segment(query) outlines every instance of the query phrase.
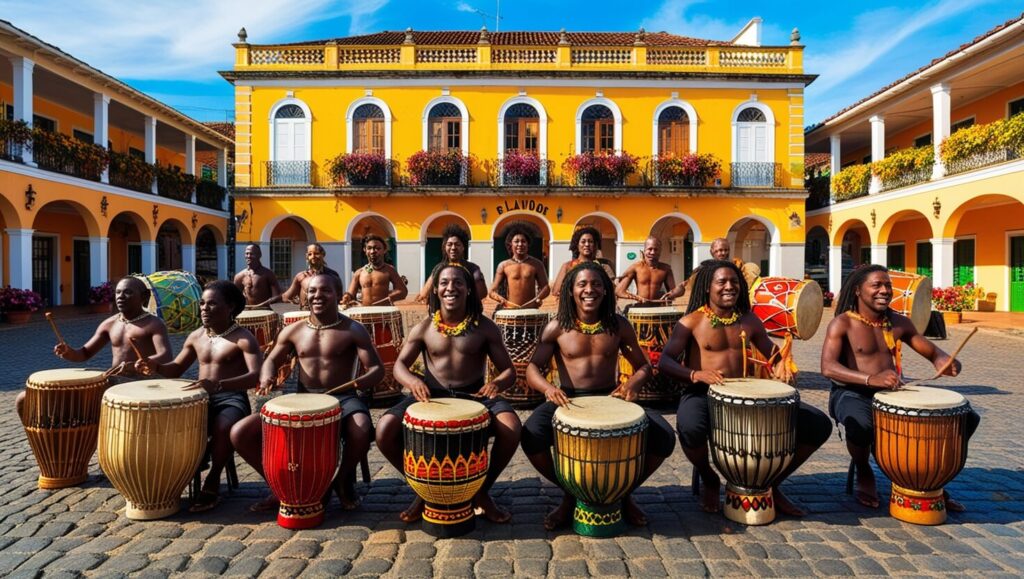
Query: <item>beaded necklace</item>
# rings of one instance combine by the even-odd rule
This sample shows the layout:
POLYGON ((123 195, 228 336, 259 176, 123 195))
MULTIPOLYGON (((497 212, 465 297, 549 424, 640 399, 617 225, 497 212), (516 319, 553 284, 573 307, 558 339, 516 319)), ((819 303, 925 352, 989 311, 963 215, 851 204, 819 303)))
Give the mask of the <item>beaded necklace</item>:
POLYGON ((218 334, 214 334, 211 328, 206 328, 206 334, 211 342, 219 338, 222 338, 240 327, 237 323, 233 323, 232 325, 223 332, 218 334))
POLYGON ((740 316, 738 312, 734 311, 732 315, 724 318, 719 316, 708 306, 704 304, 700 310, 709 320, 713 328, 725 326, 730 326, 738 322, 740 316))
POLYGON ((150 315, 150 312, 144 310, 143 313, 136 317, 128 319, 121 313, 118 314, 119 318, 119 321, 126 325, 132 324, 150 315))
POLYGON ((870 327, 881 329, 887 347, 892 358, 897 374, 902 377, 901 343, 896 341, 893 332, 893 326, 891 320, 887 315, 879 322, 874 322, 861 315, 857 311, 849 310, 845 312, 847 316, 864 324, 870 327))
POLYGON ((340 317, 336 321, 326 324, 315 324, 311 322, 309 318, 306 319, 306 326, 318 332, 324 329, 329 329, 337 326, 341 324, 345 319, 340 317))
POLYGON ((593 323, 586 323, 576 319, 576 329, 584 334, 591 335, 597 334, 603 332, 604 328, 602 323, 600 320, 593 323))
MULTIPOLYGON (((470 325, 470 317, 467 315, 462 321, 457 324, 453 325, 446 324, 441 321, 441 313, 438 311, 433 314, 433 324, 437 331, 443 335, 450 337, 458 337, 468 332, 470 325)), ((472 325, 477 325, 477 322, 474 321, 472 325)))

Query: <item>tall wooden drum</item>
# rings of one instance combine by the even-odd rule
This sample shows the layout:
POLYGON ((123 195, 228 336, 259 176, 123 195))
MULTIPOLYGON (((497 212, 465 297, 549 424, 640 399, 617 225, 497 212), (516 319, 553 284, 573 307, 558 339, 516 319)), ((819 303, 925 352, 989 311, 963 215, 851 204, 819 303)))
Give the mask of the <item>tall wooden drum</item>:
POLYGON ((280 314, 281 324, 282 327, 290 325, 297 322, 304 322, 308 320, 310 313, 308 310, 294 310, 292 311, 288 311, 280 314))
MULTIPOLYGON (((385 370, 385 377, 373 390, 373 400, 375 404, 390 405, 402 396, 402 387, 394 378, 393 369, 404 340, 404 332, 401 313, 397 307, 389 306, 359 306, 343 311, 345 315, 365 326, 371 337, 385 370)), ((356 373, 362 373, 361 369, 356 373)))
POLYGON ((947 517, 943 489, 963 468, 967 457, 967 440, 966 423, 971 407, 964 397, 954 391, 920 386, 912 386, 901 390, 876 392, 873 402, 873 413, 875 428, 874 456, 879 467, 892 481, 890 504, 890 515, 898 519, 915 524, 934 525, 944 523, 947 517))
POLYGON ((22 420, 29 443, 40 469, 38 485, 42 489, 54 489, 77 485, 87 480, 89 462, 96 451, 101 399, 109 384, 103 371, 83 369, 56 369, 34 372, 27 381, 22 420))
POLYGON ((794 388, 781 382, 759 379, 737 379, 708 387, 708 404, 710 419, 710 434, 709 439, 713 461, 727 482, 724 513, 729 520, 748 525, 761 525, 771 523, 776 515, 771 487, 776 484, 778 476, 790 465, 796 450, 796 427, 799 404, 799 394, 794 388))
POLYGON ((472 500, 484 483, 489 464, 489 456, 487 448, 490 420, 486 407, 475 401, 452 398, 443 398, 411 404, 403 416, 405 450, 403 460, 406 479, 413 491, 424 500, 423 523, 425 530, 438 537, 457 537, 472 531, 475 527, 475 522, 472 500))
POLYGON ((236 322, 240 326, 250 331, 256 338, 261 351, 265 354, 269 352, 275 341, 280 328, 280 319, 277 313, 269 309, 267 310, 246 310, 240 313, 236 318, 236 322))
POLYGON ((761 320, 769 334, 781 337, 791 333, 797 339, 810 340, 818 329, 823 312, 823 296, 820 286, 813 280, 798 280, 781 277, 761 277, 756 280, 750 289, 750 298, 753 313, 761 320))
MULTIPOLYGON (((494 312, 493 318, 501 333, 503 341, 509 353, 516 371, 516 380, 513 386, 503 392, 502 396, 515 406, 522 408, 532 408, 544 401, 544 397, 539 393, 528 386, 526 382, 526 369, 535 351, 544 328, 550 318, 550 314, 537 309, 505 309, 494 312)), ((489 363, 489 370, 493 375, 493 369, 489 363)))
POLYGON ((644 451, 648 421, 644 410, 637 404, 608 396, 574 397, 570 406, 557 408, 553 418, 555 472, 560 485, 577 499, 572 521, 574 529, 580 535, 602 537, 619 535, 624 527, 621 500, 636 487, 643 471, 644 451))
MULTIPOLYGON (((626 317, 635 329, 640 347, 652 365, 652 377, 642 388, 638 396, 638 402, 674 402, 678 400, 682 387, 681 383, 659 372, 658 364, 662 350, 670 338, 675 325, 685 313, 684 309, 673 306, 659 307, 634 307, 626 313, 626 317)), ((619 357, 619 383, 624 383, 633 375, 634 369, 625 357, 619 357)))
POLYGON ((893 287, 893 295, 890 304, 891 309, 909 318, 919 333, 923 333, 927 327, 930 316, 931 308, 932 280, 928 277, 904 272, 890 270, 889 274, 893 287))
POLYGON ((196 472, 205 451, 207 440, 208 395, 204 389, 182 390, 193 381, 176 379, 155 379, 127 383, 112 387, 104 394, 100 422, 99 463, 112 484, 127 500, 126 517, 130 519, 149 520, 170 516, 178 512, 183 491, 196 472))

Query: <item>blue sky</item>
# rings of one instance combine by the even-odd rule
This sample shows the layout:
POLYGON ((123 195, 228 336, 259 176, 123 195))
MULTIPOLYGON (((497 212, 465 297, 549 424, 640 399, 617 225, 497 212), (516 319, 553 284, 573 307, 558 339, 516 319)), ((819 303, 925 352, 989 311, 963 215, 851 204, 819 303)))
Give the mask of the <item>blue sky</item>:
MULTIPOLYGON (((486 26, 494 31, 499 0, 189 0, 138 0, 132 4, 119 0, 0 0, 0 17, 112 75, 200 120, 229 120, 232 106, 232 88, 215 73, 231 67, 235 34, 244 25, 252 43, 291 42, 387 30, 418 29, 478 29, 486 20, 473 10, 487 13, 486 26)), ((799 27, 805 47, 805 70, 820 77, 807 90, 806 124, 812 124, 993 27, 1024 12, 1024 0, 941 0, 929 2, 828 2, 806 0, 749 2, 684 0, 634 0, 630 2, 596 2, 592 0, 504 0, 500 2, 500 30, 545 30, 604 31, 645 29, 728 41, 752 16, 763 18, 765 44, 788 44, 791 28, 799 27)))

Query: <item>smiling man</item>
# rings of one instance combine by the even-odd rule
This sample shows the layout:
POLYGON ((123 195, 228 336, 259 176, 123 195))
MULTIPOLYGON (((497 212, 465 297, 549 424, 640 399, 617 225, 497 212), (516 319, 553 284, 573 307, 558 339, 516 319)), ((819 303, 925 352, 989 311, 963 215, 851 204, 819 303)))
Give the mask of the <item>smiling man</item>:
MULTIPOLYGON (((576 230, 571 238, 569 247, 572 259, 564 263, 561 267, 552 286, 555 294, 555 300, 559 299, 558 288, 560 288, 567 272, 580 263, 598 261, 598 254, 601 244, 601 235, 598 229, 587 225, 576 230)), ((615 273, 607 264, 599 262, 611 280, 615 278, 615 273)))
POLYGON ((359 297, 359 304, 363 306, 375 306, 390 305, 405 298, 408 294, 406 284, 393 266, 384 260, 389 250, 386 241, 378 235, 368 235, 363 238, 362 247, 368 263, 354 272, 349 288, 342 297, 342 305, 347 306, 356 301, 357 293, 359 297))
POLYGON ((544 300, 551 292, 545 267, 541 261, 529 255, 529 248, 532 240, 525 227, 517 224, 509 228, 505 242, 510 258, 500 263, 496 270, 489 297, 498 302, 501 308, 540 308, 544 300), (505 296, 501 292, 502 288, 506 290, 505 296))
POLYGON ((634 307, 667 305, 684 292, 684 286, 676 287, 675 279, 670 266, 660 261, 661 249, 661 243, 658 238, 651 236, 645 240, 642 260, 630 266, 624 273, 616 289, 616 298, 635 300, 634 307), (630 284, 636 282, 636 294, 628 291, 630 284))
MULTIPOLYGON (((310 280, 315 276, 323 273, 333 275, 340 279, 340 274, 327 266, 325 261, 326 251, 318 242, 308 245, 306 251, 307 269, 295 275, 290 286, 280 297, 281 301, 297 303, 301 309, 308 309, 307 299, 307 287, 310 280)), ((272 299, 270 303, 278 300, 272 299)))
POLYGON ((430 296, 433 292, 433 281, 437 268, 442 268, 446 263, 462 263, 473 276, 477 294, 482 300, 487 294, 487 286, 480 267, 466 259, 469 242, 469 232, 456 224, 449 224, 442 233, 442 250, 444 259, 434 268, 423 287, 415 299, 415 302, 424 304, 428 302, 430 296))
POLYGON ((234 283, 243 293, 246 299, 247 308, 257 309, 267 307, 278 300, 281 293, 277 278, 272 271, 261 264, 262 251, 258 245, 251 244, 246 247, 245 252, 246 269, 239 272, 234 279, 234 283))

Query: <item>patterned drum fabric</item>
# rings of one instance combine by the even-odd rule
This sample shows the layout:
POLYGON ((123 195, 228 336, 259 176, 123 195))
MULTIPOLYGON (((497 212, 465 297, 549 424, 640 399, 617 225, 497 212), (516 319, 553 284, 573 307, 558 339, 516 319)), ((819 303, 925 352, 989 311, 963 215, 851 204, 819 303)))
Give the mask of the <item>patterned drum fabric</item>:
POLYGON ((170 333, 188 333, 200 327, 199 303, 202 292, 202 288, 194 275, 188 271, 177 270, 155 272, 147 276, 137 275, 152 292, 147 310, 163 319, 170 333))

